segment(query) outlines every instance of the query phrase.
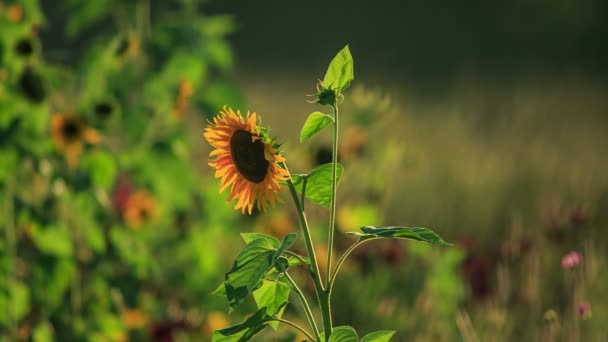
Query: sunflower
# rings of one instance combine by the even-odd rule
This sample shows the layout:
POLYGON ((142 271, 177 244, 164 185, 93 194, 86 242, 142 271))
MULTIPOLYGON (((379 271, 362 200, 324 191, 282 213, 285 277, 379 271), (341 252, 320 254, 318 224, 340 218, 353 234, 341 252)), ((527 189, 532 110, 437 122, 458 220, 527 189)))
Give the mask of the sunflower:
POLYGON ((123 217, 128 226, 134 229, 140 228, 142 224, 145 224, 158 215, 157 205, 155 200, 146 190, 137 190, 130 194, 126 201, 123 213, 123 217))
POLYGON ((100 140, 100 134, 94 129, 87 127, 82 120, 77 117, 59 114, 55 114, 51 119, 51 131, 53 139, 57 148, 65 154, 69 165, 73 167, 77 165, 84 143, 97 144, 100 140))
POLYGON ((263 129, 257 126, 257 113, 249 113, 244 117, 239 113, 225 107, 205 129, 204 136, 211 146, 215 148, 209 155, 212 159, 208 164, 215 169, 215 178, 221 178, 220 194, 231 186, 231 192, 227 201, 237 200, 234 209, 240 209, 244 214, 246 210, 251 214, 255 202, 257 202, 257 208, 265 212, 269 204, 274 205, 279 198, 278 193, 282 189, 279 182, 288 179, 289 173, 278 164, 286 160, 279 155, 263 129))

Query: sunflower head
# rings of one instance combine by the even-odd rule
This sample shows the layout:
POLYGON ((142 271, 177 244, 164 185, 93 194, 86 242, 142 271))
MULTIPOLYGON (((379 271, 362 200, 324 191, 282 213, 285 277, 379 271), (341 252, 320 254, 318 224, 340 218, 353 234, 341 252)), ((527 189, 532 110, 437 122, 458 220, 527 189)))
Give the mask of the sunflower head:
POLYGON ((279 155, 266 130, 257 126, 257 114, 252 112, 243 117, 238 110, 236 114, 232 109, 225 107, 205 129, 204 136, 214 149, 210 154, 210 160, 209 165, 215 169, 215 178, 221 178, 220 193, 230 187, 231 191, 227 201, 238 200, 234 208, 251 214, 255 203, 257 202, 257 208, 263 211, 280 199, 278 194, 281 190, 280 182, 288 179, 288 172, 278 164, 286 160, 279 155))
POLYGON ((78 162, 83 147, 85 143, 97 144, 100 139, 99 133, 95 130, 86 126, 84 122, 77 117, 59 114, 55 114, 51 119, 51 133, 57 149, 65 154, 70 166, 75 166, 78 162))
POLYGON ((158 216, 158 210, 156 201, 146 190, 138 190, 131 193, 127 199, 125 205, 123 212, 123 217, 128 226, 134 229, 139 229, 144 224, 149 222, 158 216))

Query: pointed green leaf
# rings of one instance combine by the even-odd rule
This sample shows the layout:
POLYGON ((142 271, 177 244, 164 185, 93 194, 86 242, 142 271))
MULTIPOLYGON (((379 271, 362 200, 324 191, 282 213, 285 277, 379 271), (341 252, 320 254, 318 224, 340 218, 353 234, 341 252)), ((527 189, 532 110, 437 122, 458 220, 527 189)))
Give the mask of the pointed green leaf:
POLYGON ((283 240, 280 247, 278 248, 276 258, 277 258, 286 250, 293 245, 297 237, 297 233, 289 233, 283 240))
MULTIPOLYGON (((332 333, 329 339, 329 342, 359 342, 358 336, 356 332, 352 327, 348 326, 333 327, 332 333)), ((321 340, 325 341, 325 336, 324 331, 321 335, 321 340)))
POLYGON ((333 59, 330 64, 323 80, 323 87, 334 90, 338 92, 347 88, 352 80, 354 79, 353 60, 348 45, 346 45, 333 59))
MULTIPOLYGON (((261 286, 252 293, 258 309, 266 308, 267 316, 274 316, 280 318, 283 312, 282 310, 289 301, 289 297, 290 289, 287 285, 277 281, 264 280, 261 286)), ((276 329, 279 322, 268 323, 276 329)))
MULTIPOLYGON (((310 200, 324 207, 329 207, 331 202, 332 169, 332 163, 319 166, 315 168, 309 173, 306 185, 305 197, 310 200)), ((296 175, 291 178, 297 191, 301 193, 303 186, 304 180, 303 176, 296 175)), ((339 181, 344 169, 342 165, 338 163, 337 168, 337 180, 339 181)))
POLYGON ((267 314, 266 308, 260 308, 255 314, 251 316, 244 322, 231 327, 215 331, 212 337, 212 342, 234 342, 249 341, 253 336, 266 327, 266 326, 271 319, 267 314))
POLYGON ((377 331, 379 332, 375 332, 368 334, 361 339, 360 342, 389 342, 391 338, 395 333, 395 331, 377 331))
POLYGON ((80 167, 89 174, 93 182, 98 186, 104 189, 108 189, 113 185, 117 170, 116 162, 114 158, 111 154, 101 151, 97 151, 84 155, 80 163, 80 167))
POLYGON ((253 240, 257 239, 261 239, 259 238, 266 240, 267 242, 270 247, 269 249, 278 249, 280 245, 280 244, 279 240, 274 237, 265 234, 259 233, 241 233, 242 238, 244 239, 245 243, 250 244, 253 240))
POLYGON ((309 115, 302 128, 300 135, 300 143, 304 142, 304 141, 313 136, 319 132, 334 121, 332 117, 323 113, 319 112, 314 112, 309 115))
POLYGON ((452 245, 445 241, 438 235, 430 229, 417 227, 383 227, 365 226, 360 229, 364 233, 354 232, 349 232, 349 234, 360 236, 362 240, 374 238, 398 238, 422 241, 434 244, 446 246, 452 245))
MULTIPOLYGON (((226 274, 224 285, 225 293, 231 307, 235 308, 239 305, 256 289, 261 285, 261 281, 264 277, 274 266, 277 260, 285 250, 292 245, 297 237, 297 233, 289 233, 283 240, 277 250, 274 247, 276 239, 265 236, 253 240, 242 249, 233 265, 232 269, 226 274)), ((222 291, 219 287, 215 292, 221 295, 222 291)), ((250 236, 243 237, 248 239, 250 236)))
POLYGON ((260 281, 264 276, 274 265, 274 261, 275 250, 268 250, 265 246, 267 242, 263 239, 256 239, 246 246, 240 253, 231 270, 226 274, 225 281, 225 289, 227 298, 231 307, 235 308, 246 299, 257 286, 260 281))
POLYGON ((226 291, 225 284, 223 281, 212 293, 212 294, 218 296, 225 297, 227 296, 226 291))

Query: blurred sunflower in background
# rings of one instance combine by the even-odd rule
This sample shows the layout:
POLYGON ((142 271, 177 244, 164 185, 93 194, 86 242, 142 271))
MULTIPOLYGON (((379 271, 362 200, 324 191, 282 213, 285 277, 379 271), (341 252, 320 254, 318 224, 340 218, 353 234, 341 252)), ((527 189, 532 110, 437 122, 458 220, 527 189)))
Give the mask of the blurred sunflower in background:
POLYGON ((51 119, 51 133, 55 144, 58 150, 65 154, 69 166, 74 167, 77 165, 85 143, 96 144, 101 140, 98 131, 87 126, 80 118, 73 116, 61 114, 55 114, 51 119))
POLYGON ((126 201, 123 213, 123 217, 128 226, 134 229, 138 229, 144 224, 158 216, 158 209, 156 201, 151 194, 144 190, 138 190, 131 193, 128 197, 126 201))
POLYGON ((205 131, 204 136, 211 146, 215 148, 209 155, 212 159, 208 164, 216 169, 215 178, 221 178, 220 194, 231 186, 231 193, 227 200, 229 202, 238 199, 234 209, 240 209, 244 214, 246 210, 250 215, 257 200, 257 208, 263 211, 267 210, 269 203, 273 206, 279 198, 278 193, 281 189, 280 182, 288 179, 289 173, 278 164, 286 159, 280 156, 265 130, 257 125, 257 113, 249 113, 244 117, 239 113, 225 107, 223 111, 211 121, 205 131))

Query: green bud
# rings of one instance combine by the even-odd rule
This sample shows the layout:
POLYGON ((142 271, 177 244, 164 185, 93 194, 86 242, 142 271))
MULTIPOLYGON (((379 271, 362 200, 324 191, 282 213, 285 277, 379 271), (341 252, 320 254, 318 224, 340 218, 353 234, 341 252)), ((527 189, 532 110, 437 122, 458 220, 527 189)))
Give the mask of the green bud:
POLYGON ((316 102, 322 105, 328 105, 332 106, 335 104, 336 98, 336 94, 334 90, 326 88, 323 88, 321 85, 321 90, 316 94, 317 100, 316 102))

